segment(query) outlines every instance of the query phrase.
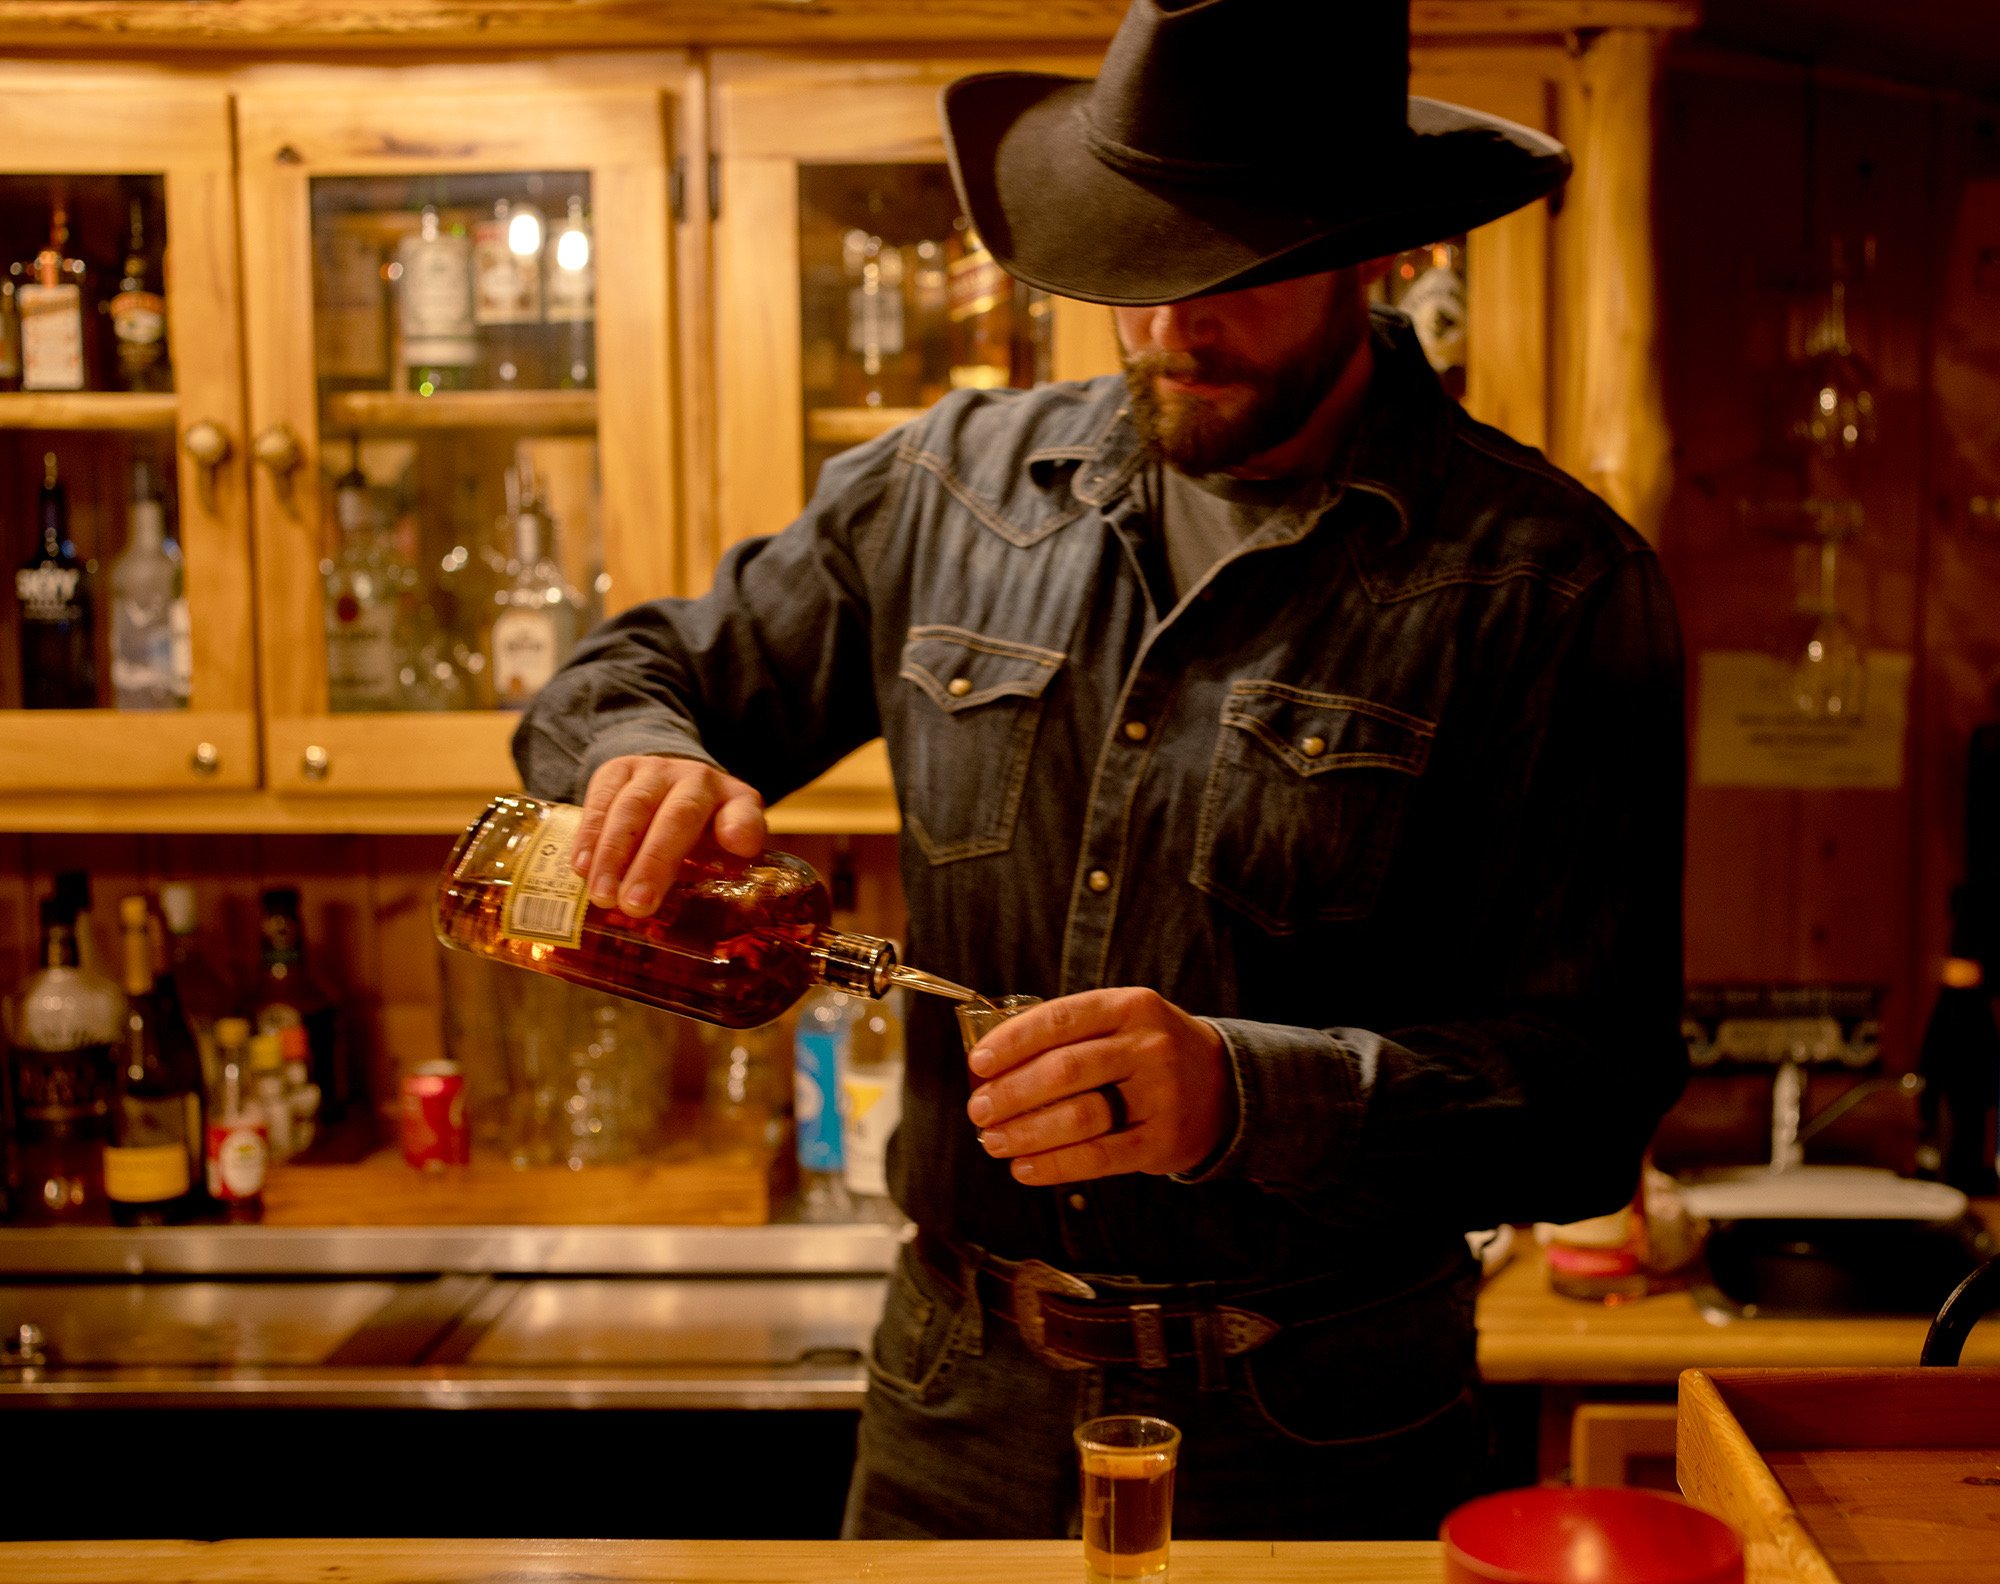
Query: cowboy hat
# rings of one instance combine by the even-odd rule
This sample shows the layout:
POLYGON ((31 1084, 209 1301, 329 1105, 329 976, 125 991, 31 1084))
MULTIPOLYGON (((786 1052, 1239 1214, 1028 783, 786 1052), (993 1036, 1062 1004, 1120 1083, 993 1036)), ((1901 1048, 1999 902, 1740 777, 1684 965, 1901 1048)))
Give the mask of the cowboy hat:
POLYGON ((963 207, 997 261, 1020 281, 1061 295, 1104 304, 1149 305, 1341 267, 1459 234, 1548 195, 1567 177, 1571 160, 1560 142, 1538 131, 1456 105, 1408 95, 1408 0, 1133 0, 1095 80, 1032 72, 993 72, 962 78, 943 89, 940 104, 950 168, 963 207))

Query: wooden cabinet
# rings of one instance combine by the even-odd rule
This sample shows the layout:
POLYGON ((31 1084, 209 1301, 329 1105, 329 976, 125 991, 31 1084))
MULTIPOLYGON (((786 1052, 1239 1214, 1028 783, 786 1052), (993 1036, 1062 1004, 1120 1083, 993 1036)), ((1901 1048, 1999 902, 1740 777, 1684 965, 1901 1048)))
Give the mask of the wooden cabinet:
MULTIPOLYGON (((0 61, 0 223, 26 180, 154 179, 167 226, 173 391, 148 394, 0 394, 0 454, 19 475, 48 433, 88 471, 111 475, 145 447, 170 460, 193 633, 193 694, 185 711, 7 711, 0 740, 0 829, 443 831, 513 775, 505 746, 516 719, 478 662, 501 568, 490 536, 506 468, 526 469, 554 504, 561 575, 595 614, 666 593, 700 592, 728 545, 790 521, 826 456, 889 427, 942 389, 914 287, 901 296, 910 319, 855 331, 856 257, 906 271, 937 270, 956 218, 937 123, 937 89, 968 70, 1026 67, 1089 75, 1117 11, 1046 18, 1027 3, 925 27, 846 0, 794 21, 757 13, 723 28, 699 6, 593 18, 549 8, 531 57, 503 51, 480 9, 443 4, 425 21, 429 65, 387 55, 394 19, 274 9, 258 0, 222 31, 190 30, 184 8, 140 5, 119 13, 123 49, 177 55, 173 65, 0 61), (424 386, 398 334, 401 248, 427 208, 463 232, 525 207, 551 228, 574 197, 588 220, 596 304, 590 377, 479 377, 424 386), (355 477, 379 504, 413 611, 453 632, 420 650, 413 708, 380 709, 329 673, 328 577, 343 555, 336 489, 355 477), (380 366, 329 352, 332 319, 382 317, 380 366), (855 383, 855 357, 880 351, 910 378, 855 383), (380 263, 374 306, 333 272, 380 263)), ((1532 6, 1444 0, 1416 7, 1413 88, 1555 131, 1578 155, 1578 172, 1561 204, 1536 205, 1467 237, 1468 408, 1554 456, 1649 530, 1666 477, 1653 359, 1647 192, 1652 72, 1665 31, 1693 20, 1682 0, 1593 0, 1532 6)), ((1014 377, 1082 378, 1117 367, 1109 310, 1022 293, 1014 377)), ((776 811, 782 830, 893 830, 886 761, 876 743, 776 811)), ((109 15, 28 3, 0 23, 0 48, 72 49, 109 15)))

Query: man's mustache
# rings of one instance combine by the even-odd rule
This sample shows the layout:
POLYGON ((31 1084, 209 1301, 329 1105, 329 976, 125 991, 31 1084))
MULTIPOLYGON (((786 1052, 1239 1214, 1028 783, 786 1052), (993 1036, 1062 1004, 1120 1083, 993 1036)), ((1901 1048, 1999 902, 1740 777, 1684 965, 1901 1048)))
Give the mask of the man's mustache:
POLYGON ((1214 351, 1198 354, 1183 352, 1148 351, 1127 356, 1126 367, 1134 374, 1149 381, 1163 377, 1207 384, 1260 383, 1263 371, 1250 363, 1226 353, 1214 351))

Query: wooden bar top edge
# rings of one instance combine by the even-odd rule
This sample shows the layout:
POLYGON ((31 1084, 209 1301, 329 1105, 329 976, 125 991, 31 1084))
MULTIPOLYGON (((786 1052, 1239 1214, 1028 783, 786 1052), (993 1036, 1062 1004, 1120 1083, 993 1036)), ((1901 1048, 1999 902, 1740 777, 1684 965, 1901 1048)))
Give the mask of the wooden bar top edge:
MULTIPOLYGON (((194 1577, 217 1584, 285 1584, 309 1576, 337 1577, 345 1584, 470 1584, 503 1576, 512 1584, 589 1578, 602 1584, 930 1584, 947 1577, 957 1584, 1075 1584, 1083 1572, 1078 1541, 564 1541, 423 1539, 383 1540, 273 1539, 269 1540, 0 1543, 0 1584, 183 1584, 194 1577)), ((1362 1542, 1176 1541, 1172 1549, 1175 1584, 1436 1584, 1440 1550, 1434 1542, 1362 1542)))

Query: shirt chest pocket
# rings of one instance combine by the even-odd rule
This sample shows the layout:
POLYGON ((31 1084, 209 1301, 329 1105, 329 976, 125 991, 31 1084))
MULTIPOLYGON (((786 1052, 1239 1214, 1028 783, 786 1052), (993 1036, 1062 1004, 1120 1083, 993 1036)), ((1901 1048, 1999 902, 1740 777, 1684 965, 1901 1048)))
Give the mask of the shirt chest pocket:
POLYGON ((1202 799, 1191 880, 1198 888, 1239 910, 1271 934, 1288 934, 1315 924, 1360 918, 1371 911, 1395 847, 1406 805, 1428 758, 1435 727, 1415 716, 1363 699, 1304 690, 1271 681, 1234 682, 1223 706, 1218 740, 1202 799))
POLYGON ((1029 771, 1045 693, 1066 659, 1059 651, 942 626, 910 628, 899 673, 914 689, 899 766, 906 824, 933 865, 1006 851, 1009 847, 1029 771))

